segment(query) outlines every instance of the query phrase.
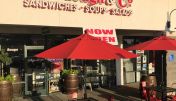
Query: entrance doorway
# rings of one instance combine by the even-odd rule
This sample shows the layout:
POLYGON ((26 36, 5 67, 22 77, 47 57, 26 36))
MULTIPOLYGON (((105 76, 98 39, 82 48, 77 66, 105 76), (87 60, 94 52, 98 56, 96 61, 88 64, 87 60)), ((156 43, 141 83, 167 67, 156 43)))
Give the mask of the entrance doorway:
MULTIPOLYGON (((154 54, 153 51, 147 51, 137 50, 133 50, 133 52, 139 55, 137 58, 129 59, 124 59, 124 63, 123 61, 124 67, 124 80, 125 84, 130 83, 132 83, 139 82, 142 75, 145 74, 149 74, 154 72, 155 71, 153 67, 153 63, 155 62, 154 58, 154 54)), ((148 36, 124 36, 123 42, 124 48, 127 48, 128 47, 139 43, 142 42, 152 39, 154 37, 148 36)))
POLYGON ((43 49, 44 51, 44 46, 30 46, 24 45, 24 51, 25 67, 25 95, 29 95, 31 94, 35 96, 40 95, 47 95, 48 93, 48 80, 46 67, 44 59, 42 59, 34 58, 34 55, 42 51, 43 49))

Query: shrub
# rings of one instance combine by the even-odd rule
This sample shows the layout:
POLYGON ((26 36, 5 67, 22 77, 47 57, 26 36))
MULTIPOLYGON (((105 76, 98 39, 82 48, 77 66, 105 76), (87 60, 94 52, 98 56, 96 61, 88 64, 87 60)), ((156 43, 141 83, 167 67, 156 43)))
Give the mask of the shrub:
POLYGON ((63 76, 65 76, 71 74, 78 74, 80 72, 78 70, 70 69, 64 69, 61 74, 63 76))
POLYGON ((6 77, 2 76, 0 76, 0 81, 8 81, 13 82, 14 80, 14 79, 13 75, 7 75, 6 77))

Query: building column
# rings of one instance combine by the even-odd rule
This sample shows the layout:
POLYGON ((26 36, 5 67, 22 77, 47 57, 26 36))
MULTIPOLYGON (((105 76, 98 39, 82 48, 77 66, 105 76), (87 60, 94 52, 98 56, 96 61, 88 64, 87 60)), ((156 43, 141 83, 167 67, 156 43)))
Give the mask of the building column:
MULTIPOLYGON (((123 68, 123 59, 119 59, 121 60, 116 60, 116 85, 124 85, 124 78, 123 73, 124 75, 123 68)), ((124 37, 120 36, 117 36, 118 42, 120 44, 118 44, 120 48, 123 48, 123 39, 122 38, 124 37)))

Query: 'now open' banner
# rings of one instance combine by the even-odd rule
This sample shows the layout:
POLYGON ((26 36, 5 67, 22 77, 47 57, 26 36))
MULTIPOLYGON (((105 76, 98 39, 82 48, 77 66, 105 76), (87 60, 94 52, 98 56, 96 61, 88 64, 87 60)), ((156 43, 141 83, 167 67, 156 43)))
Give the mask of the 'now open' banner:
POLYGON ((84 28, 84 32, 88 33, 88 34, 98 38, 103 41, 104 41, 113 45, 118 45, 117 36, 115 30, 116 29, 99 29, 95 28, 97 29, 93 28, 84 28))

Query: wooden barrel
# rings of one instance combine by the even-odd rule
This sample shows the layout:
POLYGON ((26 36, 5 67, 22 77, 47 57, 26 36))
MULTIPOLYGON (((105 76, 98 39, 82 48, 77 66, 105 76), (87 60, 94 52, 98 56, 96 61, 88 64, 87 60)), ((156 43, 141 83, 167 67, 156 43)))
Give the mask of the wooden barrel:
POLYGON ((148 79, 147 75, 142 75, 140 79, 139 91, 140 91, 141 98, 145 98, 145 96, 146 92, 145 94, 146 89, 145 89, 147 85, 147 77, 148 79))
POLYGON ((73 93, 78 91, 78 82, 79 84, 78 76, 74 74, 69 74, 71 75, 67 75, 66 79, 65 77, 65 82, 66 92, 69 93, 73 93))
POLYGON ((20 83, 21 81, 21 77, 19 75, 18 68, 10 68, 10 74, 13 75, 14 79, 14 81, 12 85, 13 87, 13 96, 17 97, 20 96, 21 96, 22 90, 21 92, 22 88, 22 84, 20 83))
MULTIPOLYGON (((141 83, 146 82, 147 85, 147 81, 148 77, 146 75, 142 75, 140 79, 140 87, 141 89, 144 85, 141 83)), ((146 84, 145 86, 147 86, 146 84)))
POLYGON ((21 81, 21 79, 19 75, 17 74, 12 74, 14 78, 14 81, 12 85, 13 85, 13 96, 18 97, 23 95, 21 95, 22 93, 22 84, 20 83, 21 81))
POLYGON ((13 91, 12 83, 9 81, 0 81, 0 101, 12 101, 13 91))
POLYGON ((157 86, 156 76, 154 74, 150 74, 149 76, 148 74, 147 82, 147 86, 157 86))

